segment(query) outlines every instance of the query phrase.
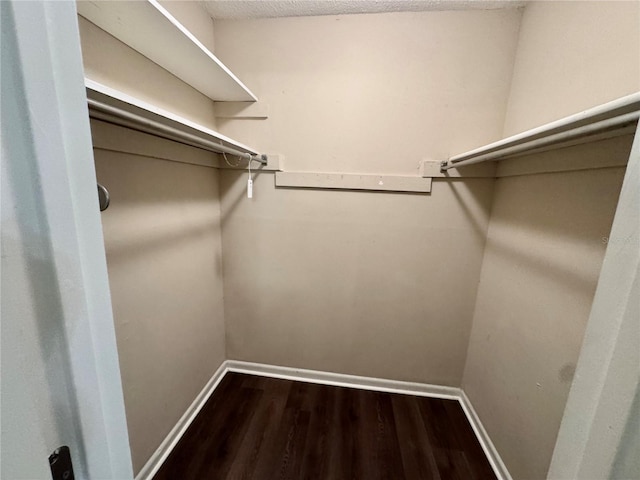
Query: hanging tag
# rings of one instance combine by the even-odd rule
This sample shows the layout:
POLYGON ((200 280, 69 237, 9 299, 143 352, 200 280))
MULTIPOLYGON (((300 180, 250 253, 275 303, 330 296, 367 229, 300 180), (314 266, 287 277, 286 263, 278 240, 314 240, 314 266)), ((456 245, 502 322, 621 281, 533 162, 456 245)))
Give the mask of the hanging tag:
POLYGON ((247 188, 247 195, 250 200, 252 198, 253 190, 253 183, 252 179, 248 179, 247 188))

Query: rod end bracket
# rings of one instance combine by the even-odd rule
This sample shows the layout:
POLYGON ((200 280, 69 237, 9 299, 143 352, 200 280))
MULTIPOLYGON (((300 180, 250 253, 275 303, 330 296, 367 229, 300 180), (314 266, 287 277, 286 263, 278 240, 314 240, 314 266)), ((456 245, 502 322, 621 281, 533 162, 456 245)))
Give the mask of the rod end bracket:
POLYGON ((268 163, 268 158, 266 154, 251 155, 250 153, 250 161, 255 161, 263 165, 267 165, 268 163))

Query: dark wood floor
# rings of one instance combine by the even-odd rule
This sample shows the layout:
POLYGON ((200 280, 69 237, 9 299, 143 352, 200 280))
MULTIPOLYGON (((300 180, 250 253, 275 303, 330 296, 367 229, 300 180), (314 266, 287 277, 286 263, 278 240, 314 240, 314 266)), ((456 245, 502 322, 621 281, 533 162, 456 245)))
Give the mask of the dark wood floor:
POLYGON ((491 480, 496 478, 458 402, 454 401, 320 385, 231 373, 226 375, 214 393, 156 475, 153 480, 253 479, 257 480, 300 479, 368 480, 391 479, 491 480))

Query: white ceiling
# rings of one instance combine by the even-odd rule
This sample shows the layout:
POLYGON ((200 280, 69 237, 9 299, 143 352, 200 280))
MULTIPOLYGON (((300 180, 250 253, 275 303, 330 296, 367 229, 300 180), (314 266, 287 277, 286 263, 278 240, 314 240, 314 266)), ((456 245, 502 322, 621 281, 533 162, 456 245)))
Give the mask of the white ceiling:
POLYGON ((329 15, 364 13, 440 11, 446 10, 492 9, 503 8, 516 8, 524 6, 526 2, 517 0, 204 0, 205 8, 214 19, 238 19, 329 15))

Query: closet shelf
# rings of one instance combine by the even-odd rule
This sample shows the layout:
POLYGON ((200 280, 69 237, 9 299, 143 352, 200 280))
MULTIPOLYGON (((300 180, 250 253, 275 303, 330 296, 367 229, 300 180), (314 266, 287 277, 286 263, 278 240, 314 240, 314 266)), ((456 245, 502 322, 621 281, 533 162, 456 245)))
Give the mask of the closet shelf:
POLYGON ((77 2, 78 13, 85 18, 176 76, 214 101, 257 101, 257 97, 208 49, 183 25, 155 0, 142 1, 83 1, 77 2))
POLYGON ((518 155, 554 148, 603 139, 633 133, 640 116, 640 92, 638 92, 541 126, 470 151, 452 157, 441 163, 440 167, 442 171, 488 161, 495 161, 518 155))
POLYGON ((266 155, 261 155, 254 149, 210 129, 107 86, 85 78, 85 83, 90 117, 100 120, 189 145, 220 153, 228 153, 265 164, 267 160, 266 155))

